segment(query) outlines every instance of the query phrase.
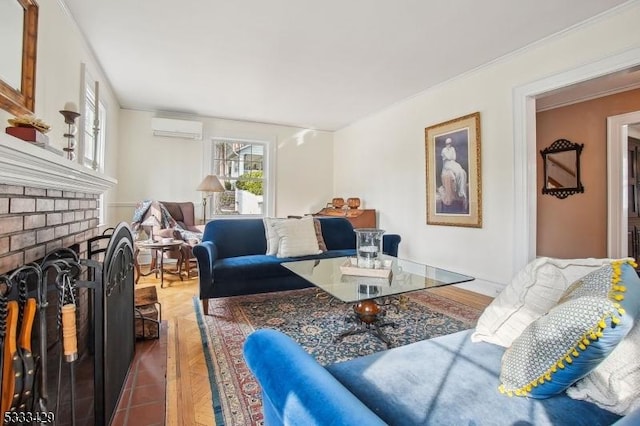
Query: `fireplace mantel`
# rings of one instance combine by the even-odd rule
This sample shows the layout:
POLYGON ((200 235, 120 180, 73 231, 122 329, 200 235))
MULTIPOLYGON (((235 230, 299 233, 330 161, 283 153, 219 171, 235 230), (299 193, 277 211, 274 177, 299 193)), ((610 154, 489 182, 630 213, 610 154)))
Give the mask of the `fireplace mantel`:
POLYGON ((88 193, 102 193, 116 185, 117 180, 76 163, 54 153, 4 133, 0 133, 0 184, 25 186, 38 188, 55 189, 88 193))

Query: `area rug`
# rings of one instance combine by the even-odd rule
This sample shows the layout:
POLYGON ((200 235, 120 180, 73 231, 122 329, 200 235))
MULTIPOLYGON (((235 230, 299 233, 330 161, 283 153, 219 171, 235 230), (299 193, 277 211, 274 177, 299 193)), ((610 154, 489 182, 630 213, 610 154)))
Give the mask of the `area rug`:
MULTIPOLYGON (((352 306, 333 299, 318 289, 310 288, 301 290, 214 299, 209 300, 209 315, 203 315, 198 299, 194 297, 194 305, 200 328, 209 374, 217 425, 262 425, 261 389, 243 360, 242 345, 247 335, 258 328, 271 328, 280 330, 294 339, 323 366, 388 349, 385 344, 370 333, 352 335, 336 340, 340 333, 351 327, 352 306)), ((480 315, 481 311, 424 290, 410 293, 399 300, 387 309, 386 320, 394 323, 395 327, 385 327, 384 331, 395 347, 473 327, 480 315)))

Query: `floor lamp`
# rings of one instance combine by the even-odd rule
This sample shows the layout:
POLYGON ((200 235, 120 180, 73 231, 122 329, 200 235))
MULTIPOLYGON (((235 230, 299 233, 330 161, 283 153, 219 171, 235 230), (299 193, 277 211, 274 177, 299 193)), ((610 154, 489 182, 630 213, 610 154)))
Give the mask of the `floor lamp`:
POLYGON ((202 200, 203 210, 203 222, 206 223, 206 209, 207 199, 212 193, 225 191, 224 187, 216 175, 207 175, 201 182, 197 187, 196 190, 204 193, 203 202, 202 200))

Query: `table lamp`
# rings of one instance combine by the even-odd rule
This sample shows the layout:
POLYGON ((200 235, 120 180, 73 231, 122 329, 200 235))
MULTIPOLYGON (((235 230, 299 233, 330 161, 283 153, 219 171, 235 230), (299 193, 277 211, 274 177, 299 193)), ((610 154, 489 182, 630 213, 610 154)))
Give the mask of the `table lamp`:
POLYGON ((150 215, 148 218, 141 223, 141 226, 147 227, 151 228, 149 233, 150 237, 151 238, 147 241, 150 242, 154 242, 153 231, 154 227, 160 227, 161 225, 157 218, 153 215, 150 215))
POLYGON ((203 220, 206 224, 206 209, 207 199, 212 193, 225 191, 224 187, 216 175, 207 175, 196 188, 197 191, 202 191, 205 195, 203 198, 203 220))

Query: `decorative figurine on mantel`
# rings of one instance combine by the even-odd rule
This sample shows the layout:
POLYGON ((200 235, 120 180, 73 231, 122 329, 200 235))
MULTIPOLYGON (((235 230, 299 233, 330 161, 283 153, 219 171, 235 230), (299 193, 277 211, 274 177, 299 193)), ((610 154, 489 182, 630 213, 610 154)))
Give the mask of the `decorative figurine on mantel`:
POLYGON ((11 127, 7 127, 5 131, 10 135, 28 142, 33 142, 44 145, 48 144, 48 138, 45 134, 50 130, 50 126, 39 119, 32 115, 23 115, 7 120, 11 127))
POLYGON ((68 159, 73 161, 76 157, 75 151, 76 143, 75 136, 77 132, 77 128, 75 124, 75 120, 81 115, 78 111, 78 108, 76 104, 72 102, 67 102, 65 105, 63 110, 59 111, 65 118, 65 122, 68 126, 67 132, 63 135, 67 140, 67 146, 63 149, 67 154, 68 159))

